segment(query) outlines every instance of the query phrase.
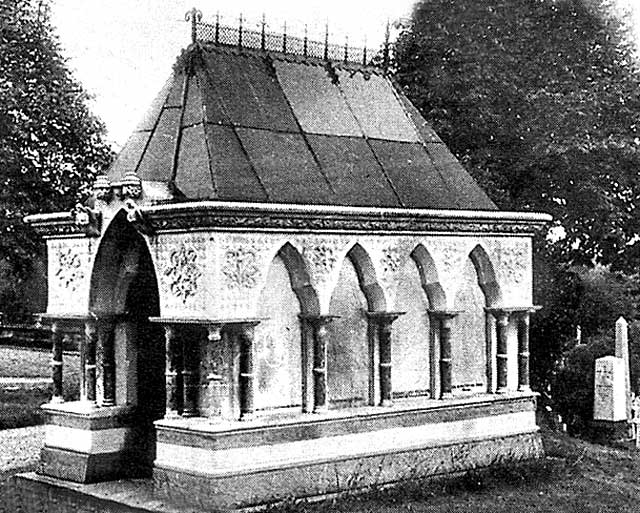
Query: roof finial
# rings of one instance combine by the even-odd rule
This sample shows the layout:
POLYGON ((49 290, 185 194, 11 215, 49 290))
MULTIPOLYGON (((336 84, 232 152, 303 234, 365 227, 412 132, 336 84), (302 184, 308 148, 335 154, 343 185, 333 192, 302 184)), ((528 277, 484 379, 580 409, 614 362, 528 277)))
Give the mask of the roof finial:
POLYGON ((266 14, 264 13, 262 14, 261 29, 261 50, 266 50, 266 14))
POLYGON ((386 72, 389 66, 390 54, 390 22, 387 18, 385 33, 385 38, 383 50, 383 68, 386 72))
POLYGON ((192 39, 192 43, 197 43, 197 23, 202 20, 202 12, 194 7, 185 14, 185 21, 191 21, 191 26, 192 30, 191 33, 192 39))
POLYGON ((242 49, 243 31, 243 15, 241 12, 239 16, 238 37, 238 47, 242 49))
POLYGON ((286 54, 287 52, 287 23, 285 19, 283 26, 283 34, 282 43, 283 41, 282 48, 282 52, 286 54))
POLYGON ((303 49, 303 56, 306 57, 308 56, 308 27, 306 23, 305 22, 304 29, 303 49))
POLYGON ((344 62, 347 63, 348 61, 348 35, 345 36, 344 53, 344 62))
POLYGON ((367 64, 367 37, 365 34, 364 38, 363 55, 363 59, 362 63, 365 67, 367 64))
POLYGON ((329 25, 328 18, 325 23, 325 31, 324 46, 324 50, 323 54, 324 60, 328 60, 328 56, 329 38, 329 25))

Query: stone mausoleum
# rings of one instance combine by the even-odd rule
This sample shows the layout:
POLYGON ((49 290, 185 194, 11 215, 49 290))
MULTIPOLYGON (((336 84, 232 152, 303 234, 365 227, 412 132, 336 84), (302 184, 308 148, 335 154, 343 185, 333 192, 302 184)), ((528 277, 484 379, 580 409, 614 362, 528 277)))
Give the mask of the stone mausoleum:
POLYGON ((542 449, 535 421, 536 396, 529 388, 529 316, 536 308, 532 302, 532 236, 548 215, 499 211, 396 85, 384 65, 372 66, 362 52, 312 41, 194 22, 195 42, 178 59, 172 75, 106 175, 96 179, 91 200, 72 211, 27 217, 48 243, 48 308, 42 320, 51 327, 54 389, 47 411, 46 438, 39 472, 53 482, 87 483, 151 475, 159 491, 208 508, 233 508, 390 483, 411 477, 439 475, 540 456, 542 449), (83 324, 81 400, 63 402, 62 339, 66 330, 83 324))

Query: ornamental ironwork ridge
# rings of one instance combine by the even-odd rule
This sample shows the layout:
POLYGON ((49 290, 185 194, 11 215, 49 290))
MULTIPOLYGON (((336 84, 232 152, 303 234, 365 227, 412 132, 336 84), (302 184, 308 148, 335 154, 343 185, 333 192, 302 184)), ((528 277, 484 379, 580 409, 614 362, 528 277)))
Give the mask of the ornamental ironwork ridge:
POLYGON ((390 25, 387 21, 385 32, 385 38, 381 50, 380 63, 375 63, 374 58, 378 56, 378 52, 367 48, 365 40, 365 46, 359 47, 349 45, 348 36, 343 44, 330 43, 329 24, 325 25, 324 41, 318 41, 308 37, 308 27, 305 23, 303 37, 288 33, 286 21, 281 32, 275 32, 267 30, 266 18, 263 14, 259 31, 246 28, 246 19, 240 14, 237 27, 221 23, 220 15, 216 14, 215 23, 202 22, 202 12, 194 8, 186 13, 185 20, 191 23, 191 35, 193 43, 213 43, 221 45, 259 50, 322 60, 380 67, 386 70, 389 66, 390 56, 390 25))

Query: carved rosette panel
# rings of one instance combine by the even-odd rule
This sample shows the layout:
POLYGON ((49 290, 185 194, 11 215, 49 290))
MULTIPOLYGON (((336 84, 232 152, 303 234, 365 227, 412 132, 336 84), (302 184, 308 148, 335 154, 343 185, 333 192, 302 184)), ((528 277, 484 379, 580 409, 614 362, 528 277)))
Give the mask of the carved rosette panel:
POLYGON ((304 247, 303 255, 310 267, 311 274, 317 283, 324 283, 328 280, 338 260, 338 257, 336 245, 324 242, 304 247))
POLYGON ((164 275, 167 279, 170 292, 185 303, 191 298, 196 296, 200 284, 200 280, 203 275, 200 253, 196 248, 183 242, 179 247, 171 250, 168 256, 168 261, 164 270, 164 275))
POLYGON ((523 242, 518 243, 504 247, 501 252, 500 257, 500 274, 504 277, 505 281, 517 284, 521 284, 525 280, 529 259, 529 248, 527 244, 523 242))
POLYGON ((226 280, 227 286, 232 289, 253 289, 258 283, 260 272, 258 257, 254 248, 238 247, 227 249, 224 255, 224 262, 221 270, 226 280))
POLYGON ((74 247, 60 247, 57 252, 58 268, 55 275, 62 287, 70 291, 74 292, 78 289, 80 282, 85 278, 85 270, 83 264, 83 258, 74 247))
POLYGON ((382 249, 381 267, 383 276, 392 276, 400 270, 403 262, 403 256, 401 248, 395 246, 382 249))

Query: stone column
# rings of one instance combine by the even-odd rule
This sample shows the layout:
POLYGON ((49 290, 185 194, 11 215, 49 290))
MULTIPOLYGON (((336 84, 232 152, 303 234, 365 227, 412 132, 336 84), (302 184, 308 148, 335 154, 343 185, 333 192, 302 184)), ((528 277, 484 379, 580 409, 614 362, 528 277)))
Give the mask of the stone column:
POLYGON ((115 324, 113 316, 99 319, 98 336, 98 345, 97 350, 101 353, 103 396, 101 406, 109 407, 115 405, 116 386, 115 363, 115 334, 114 330, 115 324))
POLYGON ((176 331, 175 326, 168 324, 164 324, 165 338, 166 363, 165 374, 166 404, 165 419, 179 416, 180 402, 180 397, 182 393, 180 380, 181 362, 180 353, 176 336, 176 331))
POLYGON ((244 323, 238 329, 237 334, 239 341, 240 352, 239 371, 239 388, 240 410, 240 420, 252 420, 254 412, 254 376, 253 353, 254 333, 255 323, 244 323))
POLYGON ((509 322, 509 312, 501 309, 490 310, 496 320, 497 347, 496 354, 497 388, 495 393, 503 393, 507 392, 508 376, 508 349, 507 330, 509 322))
POLYGON ((53 391, 51 401, 51 403, 60 403, 64 402, 63 395, 63 336, 61 332, 61 327, 59 322, 54 321, 51 325, 51 338, 52 352, 51 367, 53 386, 53 391))
POLYGON ((374 322, 376 333, 378 339, 379 359, 378 365, 379 373, 380 401, 380 406, 388 406, 392 405, 392 346, 391 338, 392 330, 392 323, 403 313, 395 312, 373 312, 369 314, 370 320, 374 322))
POLYGON ((520 313, 518 321, 518 390, 524 392, 530 392, 529 372, 530 374, 529 365, 530 359, 529 340, 530 312, 526 311, 520 313))
POLYGON ((207 327, 207 362, 211 371, 207 376, 209 393, 211 402, 210 411, 210 416, 216 418, 222 416, 222 400, 225 388, 224 385, 224 360, 222 342, 222 326, 218 325, 211 325, 207 327))
POLYGON ((183 353, 183 366, 182 373, 183 389, 182 387, 183 395, 182 401, 183 407, 182 412, 182 416, 187 417, 194 417, 199 415, 198 406, 199 393, 198 344, 197 340, 186 340, 182 339, 183 353))
POLYGON ((312 325, 313 338, 313 413, 321 413, 328 410, 327 384, 327 366, 328 324, 336 317, 328 315, 319 315, 305 318, 312 325))
POLYGON ((96 403, 96 351, 97 333, 96 324, 93 319, 87 319, 85 322, 84 352, 84 367, 85 399, 90 402, 96 403))
POLYGON ((437 327, 439 342, 439 366, 440 388, 439 398, 444 399, 449 398, 452 394, 452 368, 451 333, 453 321, 459 312, 455 311, 439 311, 430 311, 432 317, 437 321, 437 327))

